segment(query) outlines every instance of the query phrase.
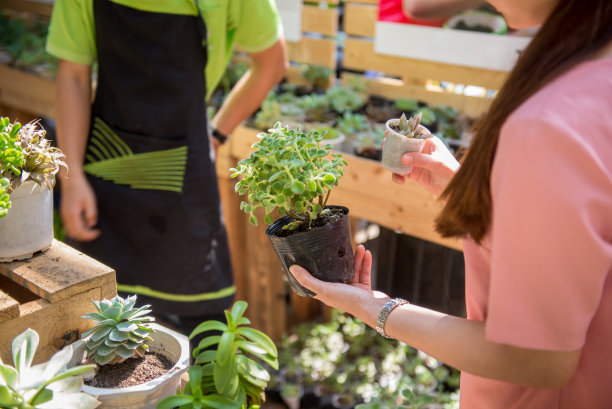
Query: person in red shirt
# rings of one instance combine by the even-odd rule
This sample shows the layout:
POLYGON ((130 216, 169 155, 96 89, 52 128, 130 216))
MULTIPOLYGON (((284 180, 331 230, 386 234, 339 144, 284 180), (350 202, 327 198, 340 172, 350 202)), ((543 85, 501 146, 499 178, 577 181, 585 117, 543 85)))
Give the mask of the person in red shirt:
POLYGON ((298 281, 324 303, 350 313, 385 335, 402 341, 462 371, 460 399, 461 409, 510 409, 612 409, 610 378, 612 371, 612 189, 612 2, 605 0, 489 0, 513 28, 541 27, 521 56, 481 122, 460 167, 437 137, 431 137, 422 153, 405 153, 401 161, 412 168, 410 175, 392 175, 396 183, 417 182, 446 203, 436 222, 436 228, 443 236, 464 238, 467 318, 451 316, 394 299, 370 287, 371 254, 360 245, 355 252, 356 275, 350 284, 328 283, 317 280, 298 265, 290 268, 298 281))

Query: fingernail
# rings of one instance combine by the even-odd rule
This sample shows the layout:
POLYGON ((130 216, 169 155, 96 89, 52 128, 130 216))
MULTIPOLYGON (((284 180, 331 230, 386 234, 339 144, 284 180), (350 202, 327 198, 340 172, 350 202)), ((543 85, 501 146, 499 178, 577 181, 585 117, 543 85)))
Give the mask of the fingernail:
POLYGON ((289 267, 290 272, 295 276, 301 274, 303 270, 300 266, 296 265, 293 265, 289 267))
POLYGON ((401 160, 402 164, 407 165, 412 165, 413 161, 413 160, 412 156, 407 155, 403 155, 401 158, 401 160))

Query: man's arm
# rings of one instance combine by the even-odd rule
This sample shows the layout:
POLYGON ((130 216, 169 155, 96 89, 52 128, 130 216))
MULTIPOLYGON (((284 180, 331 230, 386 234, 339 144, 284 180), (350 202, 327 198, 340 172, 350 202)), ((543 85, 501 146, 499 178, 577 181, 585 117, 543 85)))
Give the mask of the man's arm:
POLYGON ((95 196, 88 182, 83 169, 84 158, 88 136, 91 114, 91 66, 75 63, 60 59, 56 78, 56 122, 58 146, 66 156, 68 171, 60 173, 61 202, 60 213, 67 235, 72 238, 84 241, 94 240, 100 232, 92 227, 97 223, 97 208, 95 196))
MULTIPOLYGON (((284 39, 280 38, 275 44, 263 51, 249 54, 252 61, 251 67, 232 89, 212 121, 212 125, 224 135, 230 135, 234 128, 256 111, 271 89, 282 80, 288 66, 287 52, 284 39)), ((213 137, 215 149, 218 145, 218 141, 213 137)))

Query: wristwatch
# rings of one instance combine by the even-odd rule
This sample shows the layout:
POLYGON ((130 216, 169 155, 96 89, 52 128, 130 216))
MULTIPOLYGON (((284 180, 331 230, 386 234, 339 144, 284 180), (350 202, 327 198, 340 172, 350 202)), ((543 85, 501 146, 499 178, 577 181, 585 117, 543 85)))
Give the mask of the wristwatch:
POLYGON ((227 140, 229 137, 229 135, 225 135, 220 132, 219 130, 214 127, 212 127, 211 134, 214 138, 218 140, 221 144, 224 144, 227 140))
POLYGON ((403 299, 399 298, 395 298, 388 301, 382 308, 378 316, 376 323, 376 331, 382 336, 386 338, 391 338, 384 332, 384 327, 388 316, 392 310, 398 306, 410 303, 403 299))

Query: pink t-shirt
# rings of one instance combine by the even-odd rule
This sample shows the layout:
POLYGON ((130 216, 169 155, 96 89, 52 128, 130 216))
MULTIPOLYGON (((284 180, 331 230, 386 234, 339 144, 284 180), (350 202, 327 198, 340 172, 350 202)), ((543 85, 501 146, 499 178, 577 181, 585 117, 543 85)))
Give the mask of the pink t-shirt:
POLYGON ((570 382, 561 389, 533 389, 463 373, 461 383, 461 409, 546 409, 551 408, 612 409, 612 57, 583 63, 539 91, 511 115, 502 128, 491 178, 493 205, 493 219, 490 232, 479 247, 471 240, 464 240, 466 267, 466 298, 468 319, 486 321, 486 336, 489 341, 526 348, 556 351, 572 351, 583 348, 578 368, 570 382))

